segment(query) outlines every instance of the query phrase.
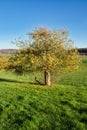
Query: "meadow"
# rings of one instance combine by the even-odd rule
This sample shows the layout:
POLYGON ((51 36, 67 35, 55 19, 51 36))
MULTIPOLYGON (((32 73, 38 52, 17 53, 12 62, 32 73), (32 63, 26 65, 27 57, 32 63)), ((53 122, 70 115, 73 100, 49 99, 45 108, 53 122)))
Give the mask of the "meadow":
POLYGON ((41 73, 30 73, 25 75, 19 76, 21 75, 16 75, 10 72, 0 72, 0 130, 87 130, 87 57, 83 57, 82 59, 82 63, 79 70, 75 72, 68 73, 61 76, 61 77, 56 74, 52 74, 53 81, 53 85, 50 87, 43 86, 35 84, 32 83, 36 82, 34 80, 35 75, 40 81, 43 81, 43 77, 41 73))

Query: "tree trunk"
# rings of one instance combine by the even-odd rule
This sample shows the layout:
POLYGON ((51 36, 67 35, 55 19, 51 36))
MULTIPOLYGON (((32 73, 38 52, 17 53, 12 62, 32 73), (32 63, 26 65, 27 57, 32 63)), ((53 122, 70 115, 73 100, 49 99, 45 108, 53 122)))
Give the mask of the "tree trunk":
POLYGON ((50 86, 51 86, 51 77, 50 72, 46 72, 45 70, 44 75, 45 85, 50 86))

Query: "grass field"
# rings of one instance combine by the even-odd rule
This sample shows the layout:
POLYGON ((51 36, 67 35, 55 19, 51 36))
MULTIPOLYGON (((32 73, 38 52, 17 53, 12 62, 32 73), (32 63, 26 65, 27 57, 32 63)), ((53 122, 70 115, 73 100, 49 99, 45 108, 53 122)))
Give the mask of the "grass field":
POLYGON ((42 82, 43 78, 40 73, 35 74, 35 73, 27 75, 19 76, 9 72, 1 72, 0 75, 0 130, 87 130, 87 57, 83 57, 83 62, 79 70, 75 72, 65 74, 61 77, 61 81, 60 79, 56 74, 52 76, 54 80, 52 87, 48 87, 36 85, 32 84, 34 81, 34 77, 37 76, 42 82), (32 82, 31 84, 29 83, 27 82, 32 82))

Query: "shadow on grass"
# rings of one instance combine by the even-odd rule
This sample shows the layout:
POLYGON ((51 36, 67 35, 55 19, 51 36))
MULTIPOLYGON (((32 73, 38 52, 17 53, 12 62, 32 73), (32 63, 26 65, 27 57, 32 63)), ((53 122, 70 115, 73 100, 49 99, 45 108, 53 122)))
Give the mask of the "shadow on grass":
POLYGON ((0 82, 7 82, 20 83, 28 84, 39 85, 45 85, 39 82, 40 81, 34 82, 27 82, 21 81, 10 79, 0 78, 0 82))

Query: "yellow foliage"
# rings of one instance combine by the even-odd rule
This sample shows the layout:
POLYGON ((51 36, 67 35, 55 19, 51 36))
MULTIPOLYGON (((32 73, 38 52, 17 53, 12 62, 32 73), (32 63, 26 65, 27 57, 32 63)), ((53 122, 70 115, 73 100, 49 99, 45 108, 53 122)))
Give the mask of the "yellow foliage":
MULTIPOLYGON (((51 30, 44 28, 40 28, 42 27, 35 29, 34 32, 30 33, 31 39, 30 38, 31 42, 32 40, 31 45, 29 40, 29 44, 28 48, 23 47, 23 48, 20 49, 18 53, 17 52, 13 58, 12 58, 10 62, 12 62, 11 67, 12 69, 12 65, 16 70, 16 68, 21 66, 22 70, 25 71, 33 70, 38 70, 50 72, 56 70, 58 70, 60 72, 71 71, 75 70, 79 68, 79 64, 80 62, 77 49, 75 49, 73 45, 73 41, 68 37, 68 31, 66 30, 51 31, 51 30), (14 61, 14 65, 13 63, 14 61)), ((25 41, 21 41, 20 44, 22 43, 23 45, 26 44, 26 39, 25 41)))
POLYGON ((4 67, 8 66, 9 62, 8 64, 8 59, 2 56, 0 56, 0 70, 6 68, 4 67))

